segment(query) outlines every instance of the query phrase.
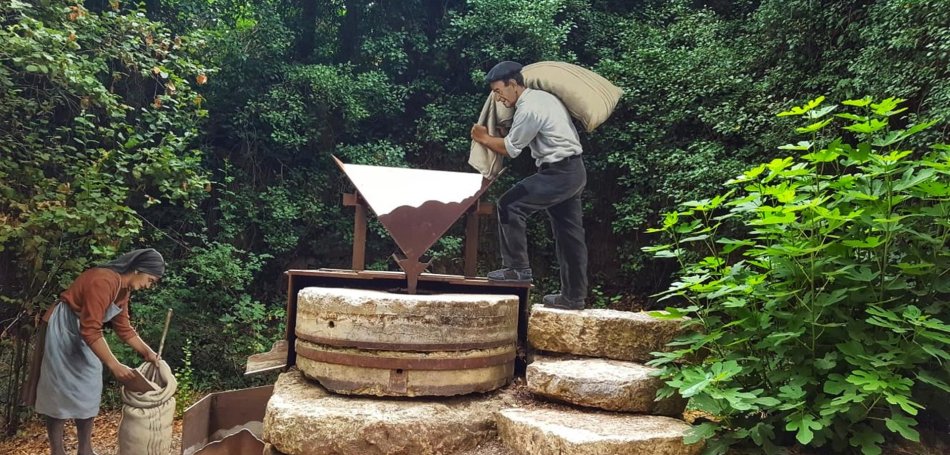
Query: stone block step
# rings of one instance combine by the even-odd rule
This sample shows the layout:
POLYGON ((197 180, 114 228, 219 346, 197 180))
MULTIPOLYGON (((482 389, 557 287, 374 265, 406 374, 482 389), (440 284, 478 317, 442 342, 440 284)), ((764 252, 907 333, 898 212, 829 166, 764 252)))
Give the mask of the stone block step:
POLYGON ((528 389, 537 395, 577 405, 606 410, 681 417, 687 401, 681 398, 670 398, 655 402, 656 391, 664 385, 660 379, 651 375, 658 369, 631 362, 592 358, 573 358, 539 357, 527 367, 526 377, 528 389))
MULTIPOLYGON (((498 439, 484 444, 472 449, 457 453, 454 455, 517 455, 499 441, 498 439)), ((262 455, 288 455, 277 451, 271 444, 266 444, 262 455)), ((238 454, 227 454, 230 455, 240 455, 238 454)))
POLYGON ((514 403, 501 394, 479 395, 461 398, 423 399, 388 399, 360 398, 332 394, 319 385, 308 381, 298 370, 291 370, 278 378, 264 418, 264 440, 272 454, 297 455, 383 455, 407 454, 422 455, 477 453, 476 448, 490 444, 498 438, 493 413, 514 403))
POLYGON ((686 422, 667 417, 611 413, 570 409, 526 409, 512 408, 502 410, 496 413, 499 434, 506 446, 520 455, 698 455, 703 449, 702 444, 686 445, 683 441, 684 434, 690 427, 686 422))
POLYGON ((667 350, 665 345, 679 334, 682 321, 657 319, 643 312, 631 312, 601 309, 594 309, 578 311, 563 310, 534 305, 531 310, 527 331, 529 344, 535 349, 551 352, 638 362, 645 362, 651 359, 651 352, 667 350))

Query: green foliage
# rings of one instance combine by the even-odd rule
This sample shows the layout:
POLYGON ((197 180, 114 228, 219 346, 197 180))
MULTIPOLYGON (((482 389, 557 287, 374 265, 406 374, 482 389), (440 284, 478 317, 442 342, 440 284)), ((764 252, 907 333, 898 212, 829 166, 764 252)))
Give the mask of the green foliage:
MULTIPOLYGON (((613 278, 651 293, 659 289, 644 284, 669 285, 665 267, 638 254, 639 248, 653 239, 642 234, 645 225, 656 223, 660 212, 670 210, 677 201, 714 196, 716 183, 735 175, 752 163, 770 160, 777 156, 770 144, 782 141, 788 124, 768 115, 795 98, 826 93, 840 100, 868 93, 892 93, 908 100, 908 121, 916 122, 920 118, 948 118, 950 61, 944 49, 949 14, 940 2, 907 2, 902 0, 821 2, 798 0, 750 2, 713 2, 702 5, 684 0, 666 2, 637 2, 627 14, 618 14, 615 7, 593 8, 579 22, 578 31, 583 34, 583 50, 577 52, 581 61, 596 62, 595 70, 626 90, 625 95, 611 119, 589 137, 593 144, 586 147, 592 165, 609 183, 598 189, 594 180, 592 192, 611 197, 593 197, 595 211, 608 212, 625 269, 638 272, 637 279, 613 278)), ((947 128, 933 129, 910 138, 917 146, 947 139, 947 128)))
MULTIPOLYGON (((861 27, 858 31, 861 42, 854 64, 854 79, 845 79, 840 83, 854 86, 848 96, 856 96, 862 93, 894 93, 909 99, 917 98, 927 112, 924 116, 946 119, 950 118, 950 81, 947 77, 947 69, 950 62, 950 9, 946 8, 946 3, 939 0, 927 0, 914 2, 898 1, 875 2, 868 12, 868 20, 874 27, 861 27), (902 63, 898 65, 881 64, 899 57, 902 63)), ((931 131, 923 137, 932 140, 936 133, 931 131)), ((911 119, 922 113, 911 113, 911 119)))
POLYGON ((339 157, 345 162, 350 163, 380 166, 401 167, 405 167, 405 151, 403 147, 386 140, 382 140, 377 142, 354 145, 343 145, 338 150, 339 157))
POLYGON ((460 95, 440 97, 425 105, 423 111, 415 122, 420 144, 426 150, 433 150, 430 154, 441 158, 445 163, 445 168, 452 170, 463 170, 462 166, 467 160, 471 140, 469 134, 473 117, 477 119, 480 109, 485 100, 486 94, 465 96, 460 95))
POLYGON ((257 300, 253 295, 253 283, 269 256, 249 253, 226 243, 207 241, 207 246, 194 246, 187 257, 170 263, 160 285, 140 299, 133 315, 144 339, 154 345, 159 340, 166 312, 170 308, 174 313, 163 357, 175 368, 189 368, 183 356, 188 353, 195 390, 239 385, 246 358, 250 354, 266 351, 282 332, 284 313, 283 306, 257 300))
POLYGON ((245 113, 261 117, 238 117, 238 125, 246 127, 255 124, 264 126, 269 135, 267 139, 283 149, 296 151, 336 142, 343 133, 364 134, 365 120, 377 115, 392 115, 400 111, 404 90, 399 87, 390 85, 385 74, 378 72, 369 72, 354 74, 350 68, 324 65, 305 65, 287 68, 285 83, 271 87, 262 100, 251 103, 245 113))
POLYGON ((596 284, 589 292, 590 296, 589 300, 593 308, 602 309, 610 308, 610 306, 619 303, 622 299, 622 295, 608 295, 608 293, 604 291, 602 286, 596 284))
POLYGON ((194 143, 202 120, 206 115, 192 86, 196 77, 206 71, 192 56, 193 44, 132 12, 90 13, 80 5, 56 0, 39 7, 16 1, 0 5, 0 14, 6 19, 0 31, 0 105, 0 217, 0 251, 7 250, 23 265, 15 270, 19 284, 2 297, 25 309, 47 304, 76 274, 94 262, 113 257, 141 237, 143 230, 142 210, 155 205, 168 204, 194 208, 203 197, 207 174, 201 167, 201 156, 194 143))
POLYGON ((229 162, 225 162, 221 173, 217 204, 218 217, 214 224, 217 240, 230 243, 236 246, 250 246, 262 241, 269 255, 277 255, 293 251, 298 247, 301 238, 309 229, 324 225, 325 205, 312 197, 301 197, 302 191, 294 189, 314 187, 315 180, 300 172, 291 172, 287 179, 259 190, 239 184, 249 177, 229 162))
MULTIPOLYGON (((465 11, 451 16, 451 27, 444 38, 456 43, 479 43, 474 46, 470 44, 462 47, 461 56, 469 61, 534 60, 573 60, 571 53, 565 53, 565 46, 573 24, 562 17, 571 2, 567 0, 542 0, 530 2, 511 0, 469 0, 465 11)), ((474 71, 471 78, 479 84, 484 76, 483 71, 474 71)))
POLYGON ((174 375, 177 383, 176 398, 176 417, 182 416, 185 410, 200 398, 199 392, 195 383, 194 372, 191 361, 193 349, 191 340, 189 338, 183 347, 180 366, 174 370, 174 375))
POLYGON ((462 264, 464 256, 464 238, 447 233, 436 242, 428 251, 428 255, 433 264, 432 269, 435 273, 445 273, 448 269, 448 265, 455 265, 456 268, 462 264))
POLYGON ((726 183, 732 189, 716 197, 688 202, 666 215, 657 229, 668 243, 645 249, 660 258, 676 258, 683 268, 663 298, 685 302, 685 308, 669 308, 671 316, 690 315, 688 326, 696 330, 673 343, 673 353, 659 354, 651 363, 662 368, 663 396, 676 392, 723 420, 694 428, 692 439, 718 438, 709 451, 720 454, 731 443, 750 439, 769 454, 785 430, 802 444, 843 450, 851 445, 865 454, 878 454, 886 433, 917 441, 916 417, 926 404, 915 397, 915 391, 933 387, 949 393, 950 294, 950 253, 946 250, 950 229, 950 147, 939 143, 924 151, 907 147, 916 136, 937 125, 935 121, 900 126, 903 100, 864 98, 826 106, 822 97, 778 115, 801 117, 805 139, 779 148, 800 155, 775 159, 748 170, 726 183))

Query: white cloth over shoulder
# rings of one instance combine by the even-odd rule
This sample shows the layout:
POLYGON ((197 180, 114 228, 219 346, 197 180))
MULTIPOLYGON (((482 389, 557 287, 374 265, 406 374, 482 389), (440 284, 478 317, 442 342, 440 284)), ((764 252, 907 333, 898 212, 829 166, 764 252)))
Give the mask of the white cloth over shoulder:
MULTIPOLYGON (((496 102, 494 94, 490 93, 483 106, 477 124, 484 126, 488 129, 488 134, 495 137, 503 137, 501 128, 508 129, 511 125, 514 109, 505 107, 503 102, 496 102)), ((484 178, 493 179, 503 169, 503 157, 495 153, 472 139, 468 164, 481 173, 484 178)))

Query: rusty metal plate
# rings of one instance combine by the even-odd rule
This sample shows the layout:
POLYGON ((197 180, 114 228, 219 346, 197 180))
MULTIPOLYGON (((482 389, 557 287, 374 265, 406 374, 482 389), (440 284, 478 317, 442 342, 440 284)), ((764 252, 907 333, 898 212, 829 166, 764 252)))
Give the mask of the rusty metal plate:
POLYGON ((411 293, 415 288, 415 283, 428 264, 418 261, 422 256, 478 199, 493 182, 476 173, 471 173, 347 164, 334 157, 337 164, 354 185, 361 196, 391 236, 405 257, 397 258, 397 262, 406 273, 410 283, 411 293))
MULTIPOLYGON (((401 350, 419 352, 455 351, 496 348, 515 344, 517 341, 516 336, 510 339, 487 342, 426 344, 427 343, 392 343, 346 340, 321 337, 306 334, 299 332, 295 333, 297 339, 301 339, 312 343, 325 345, 340 348, 350 348, 372 350, 401 350)), ((285 358, 281 358, 282 366, 286 363, 285 358)), ((282 354, 286 357, 286 351, 282 354)))
MULTIPOLYGON (((405 381, 405 374, 400 378, 391 378, 390 382, 384 390, 386 393, 382 396, 449 396, 464 395, 472 393, 481 393, 493 391, 508 384, 513 373, 513 368, 506 368, 501 375, 481 381, 457 385, 445 385, 439 386, 429 385, 412 387, 412 394, 408 394, 410 387, 405 381)), ((318 382, 329 390, 338 393, 358 395, 364 394, 368 384, 364 382, 337 380, 326 378, 319 378, 318 382)))
POLYGON ((314 347, 298 344, 296 351, 298 356, 302 356, 308 359, 320 362, 369 368, 388 369, 421 370, 460 370, 481 368, 512 363, 516 356, 516 350, 513 345, 509 351, 480 357, 438 358, 383 357, 371 352, 360 353, 352 352, 335 352, 318 346, 314 347))
POLYGON ((263 353, 253 354, 247 358, 246 363, 245 375, 249 375, 282 369, 286 367, 286 361, 288 349, 286 340, 279 340, 273 344, 270 351, 263 353))
MULTIPOLYGON (((184 411, 183 415, 181 453, 185 455, 197 454, 203 448, 213 442, 212 437, 220 430, 225 430, 241 427, 250 427, 255 424, 259 425, 264 419, 267 403, 273 393, 273 385, 254 388, 211 393, 194 404, 184 411)), ((240 437, 238 440, 228 444, 241 441, 240 437)), ((238 454, 242 452, 226 452, 238 454)))

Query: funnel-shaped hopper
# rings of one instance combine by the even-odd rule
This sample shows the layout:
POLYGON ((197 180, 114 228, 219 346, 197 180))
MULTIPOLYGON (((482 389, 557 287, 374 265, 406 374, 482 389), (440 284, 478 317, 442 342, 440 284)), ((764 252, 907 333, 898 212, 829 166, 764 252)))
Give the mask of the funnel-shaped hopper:
POLYGON ((410 292, 414 292, 416 280, 427 264, 420 263, 419 259, 478 199, 493 181, 483 178, 481 174, 349 164, 345 164, 334 157, 337 163, 389 233, 406 258, 396 260, 406 273, 410 283, 410 292))

